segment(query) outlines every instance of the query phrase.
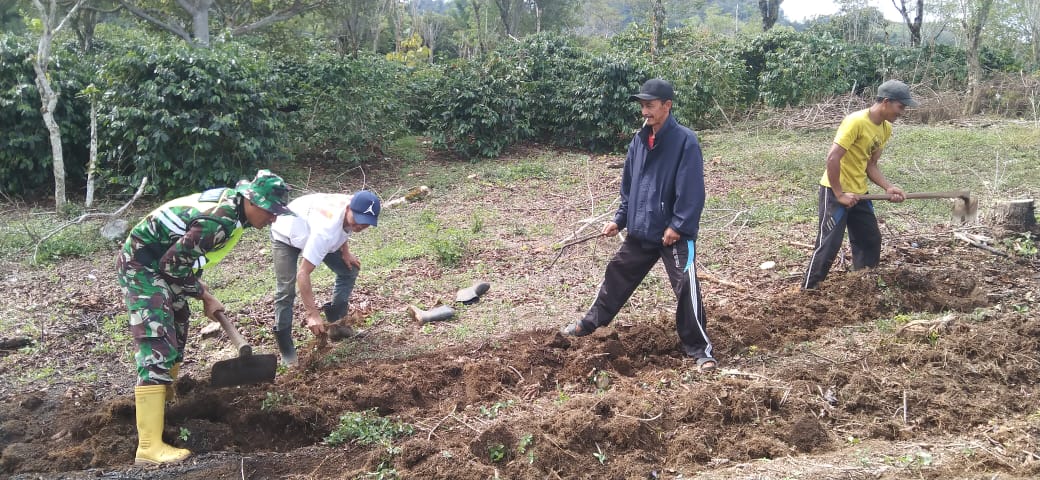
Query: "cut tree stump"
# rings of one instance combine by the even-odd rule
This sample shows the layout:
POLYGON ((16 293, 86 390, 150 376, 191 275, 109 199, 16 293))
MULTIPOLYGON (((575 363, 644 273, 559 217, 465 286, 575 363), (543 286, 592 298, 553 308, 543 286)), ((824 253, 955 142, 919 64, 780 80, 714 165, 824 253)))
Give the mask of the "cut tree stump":
POLYGON ((1000 202, 995 206, 994 213, 994 223, 1007 229, 1021 232, 1030 230, 1037 225, 1035 214, 1033 199, 1021 199, 1000 202))

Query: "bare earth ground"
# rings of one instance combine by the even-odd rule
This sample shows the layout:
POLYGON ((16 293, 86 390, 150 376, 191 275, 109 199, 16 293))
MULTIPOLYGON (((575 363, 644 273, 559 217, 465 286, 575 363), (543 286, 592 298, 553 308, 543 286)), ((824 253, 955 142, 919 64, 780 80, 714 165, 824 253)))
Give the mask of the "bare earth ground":
MULTIPOLYGON (((210 361, 230 355, 226 340, 193 340, 176 400, 167 408, 166 442, 191 449, 196 454, 183 464, 147 469, 132 467, 136 439, 129 352, 95 352, 103 334, 96 319, 122 312, 109 255, 65 261, 57 270, 39 271, 14 264, 5 276, 4 311, 53 317, 44 337, 46 356, 23 350, 0 357, 0 474, 18 478, 372 478, 385 477, 473 479, 504 478, 751 478, 760 479, 1035 478, 1040 475, 1040 326, 1037 261, 996 256, 951 240, 947 227, 922 225, 897 235, 887 233, 880 270, 850 273, 837 264, 823 290, 807 293, 796 290, 804 258, 780 261, 777 269, 760 271, 764 240, 746 235, 699 259, 714 268, 701 284, 721 369, 704 375, 677 350, 672 297, 658 268, 611 327, 579 339, 563 338, 556 329, 586 309, 617 239, 603 239, 564 255, 550 271, 551 243, 565 237, 577 220, 606 209, 615 194, 618 171, 605 167, 618 158, 593 158, 583 172, 594 207, 571 208, 550 179, 509 183, 460 180, 457 189, 438 188, 425 205, 401 206, 451 212, 460 200, 450 194, 469 188, 470 197, 510 200, 467 204, 501 214, 497 241, 475 244, 460 266, 447 270, 428 258, 413 259, 360 283, 355 293, 353 320, 377 319, 362 336, 319 348, 302 332, 301 367, 278 375, 275 384, 212 390, 207 384, 210 361), (476 270, 494 286, 481 303, 459 309, 462 318, 496 317, 487 334, 464 336, 451 321, 423 329, 402 319, 404 304, 450 299, 454 292, 417 292, 419 279, 445 278, 445 285, 465 286, 476 270), (416 426, 415 434, 395 440, 393 453, 380 446, 327 446, 322 443, 344 412, 371 409, 416 426), (58 373, 46 382, 8 381, 47 366, 58 373), (515 234, 538 221, 564 226, 543 236, 515 234)), ((236 306, 235 316, 255 318, 243 331, 262 350, 273 351, 273 340, 261 335, 270 316, 269 296, 261 303, 236 306)), ((421 183, 442 163, 434 161, 411 170, 407 179, 390 172, 369 172, 368 182, 385 192, 421 183)), ((224 264, 267 263, 262 243, 224 264)), ((812 243, 810 226, 801 225, 777 237, 812 243)), ((706 225, 701 236, 728 236, 726 225, 706 225)), ((710 195, 725 195, 725 187, 709 182, 710 195)))

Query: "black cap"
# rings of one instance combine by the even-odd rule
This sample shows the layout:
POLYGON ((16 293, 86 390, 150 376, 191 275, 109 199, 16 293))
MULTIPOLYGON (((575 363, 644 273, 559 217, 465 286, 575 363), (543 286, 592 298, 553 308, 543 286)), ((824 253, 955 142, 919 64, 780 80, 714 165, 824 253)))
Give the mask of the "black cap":
POLYGON ((673 87, 670 83, 662 79, 651 79, 642 84, 638 94, 634 94, 629 97, 629 101, 652 100, 672 100, 674 95, 673 87))

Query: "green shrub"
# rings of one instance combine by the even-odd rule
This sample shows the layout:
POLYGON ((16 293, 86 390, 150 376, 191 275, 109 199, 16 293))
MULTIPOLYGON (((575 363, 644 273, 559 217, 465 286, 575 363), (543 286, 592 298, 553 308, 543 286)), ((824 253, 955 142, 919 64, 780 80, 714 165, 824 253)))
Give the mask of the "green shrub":
POLYGON ((113 50, 98 75, 104 87, 100 125, 104 168, 112 183, 128 187, 136 186, 142 176, 148 176, 154 189, 165 195, 180 194, 220 185, 230 185, 243 176, 250 176, 259 164, 268 165, 284 157, 283 122, 278 108, 285 103, 265 55, 242 44, 216 43, 207 49, 193 47, 182 41, 170 38, 107 30, 107 35, 123 35, 125 42, 112 45, 113 50))
POLYGON ((285 61, 277 68, 287 87, 285 96, 293 111, 287 123, 291 137, 292 149, 299 156, 356 164, 385 151, 394 140, 408 134, 409 106, 403 95, 406 67, 378 56, 364 56, 360 58, 345 58, 328 53, 316 53, 301 61, 285 61))
MULTIPOLYGON (((748 104, 756 100, 756 94, 736 43, 726 38, 713 35, 696 28, 671 29, 665 32, 656 58, 649 57, 650 30, 645 26, 634 25, 611 40, 611 46, 619 57, 636 59, 642 65, 636 70, 646 72, 637 82, 620 92, 619 97, 625 99, 638 88, 641 82, 654 77, 667 79, 672 83, 676 91, 673 113, 679 122, 695 128, 703 128, 715 126, 723 122, 726 112, 737 112, 746 109, 748 104)), ((627 132, 633 131, 633 120, 628 120, 627 132)), ((632 116, 638 121, 638 109, 629 106, 637 114, 632 116)))
POLYGON ((453 63, 446 68, 443 76, 436 79, 437 86, 431 94, 431 108, 436 114, 430 119, 429 132, 435 146, 451 150, 465 158, 482 157, 496 157, 505 148, 519 141, 531 138, 531 129, 527 114, 530 98, 524 72, 497 52, 492 52, 483 60, 453 63))
POLYGON ((881 80, 880 55, 885 47, 876 44, 872 45, 853 44, 822 34, 796 32, 788 28, 775 28, 749 41, 741 53, 755 82, 760 99, 768 105, 781 107, 815 101, 831 96, 853 92, 858 93, 866 87, 879 84, 881 80))

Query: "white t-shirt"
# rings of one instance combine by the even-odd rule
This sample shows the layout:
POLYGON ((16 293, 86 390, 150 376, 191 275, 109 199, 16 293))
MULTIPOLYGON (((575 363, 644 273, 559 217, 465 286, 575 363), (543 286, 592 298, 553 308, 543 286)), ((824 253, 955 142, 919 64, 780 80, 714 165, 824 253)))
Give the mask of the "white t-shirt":
POLYGON ((353 195, 316 193, 302 196, 290 202, 288 206, 297 216, 281 215, 271 226, 272 238, 300 249, 302 256, 316 266, 320 265, 326 255, 339 250, 350 237, 350 232, 344 229, 344 217, 353 195))

